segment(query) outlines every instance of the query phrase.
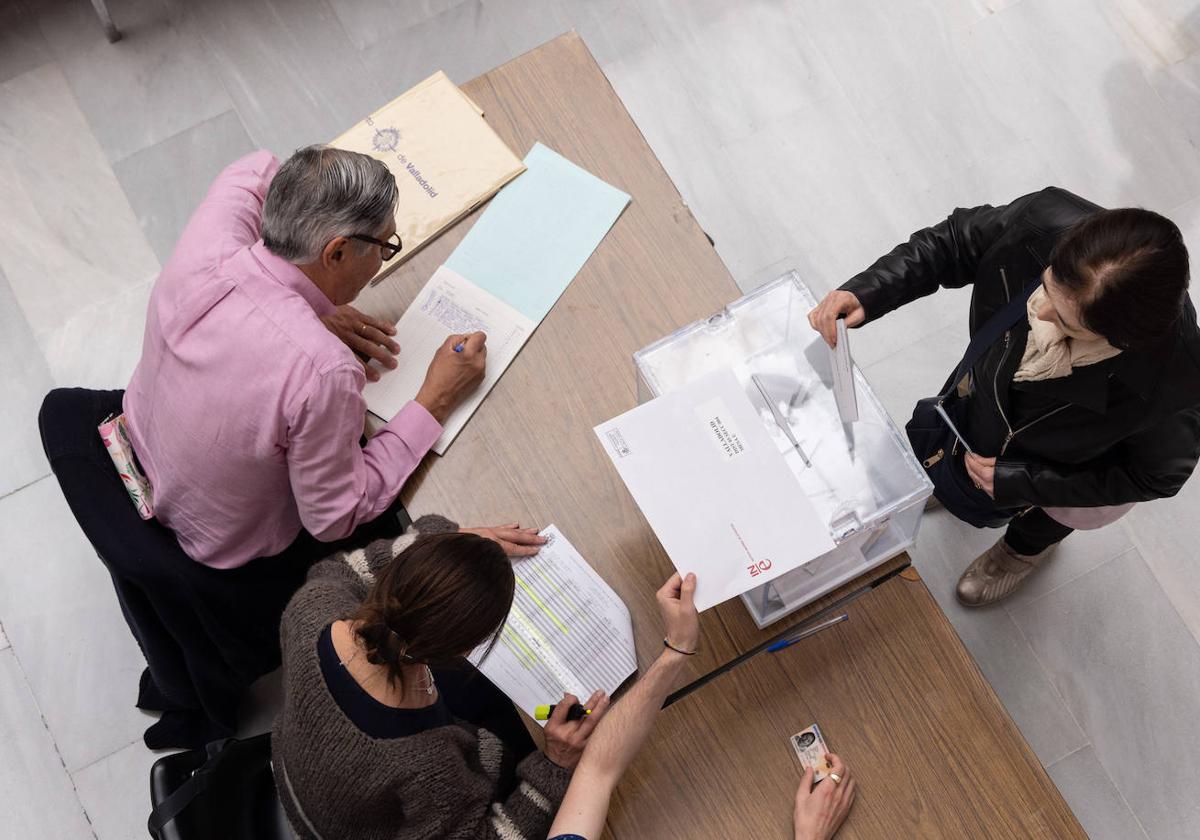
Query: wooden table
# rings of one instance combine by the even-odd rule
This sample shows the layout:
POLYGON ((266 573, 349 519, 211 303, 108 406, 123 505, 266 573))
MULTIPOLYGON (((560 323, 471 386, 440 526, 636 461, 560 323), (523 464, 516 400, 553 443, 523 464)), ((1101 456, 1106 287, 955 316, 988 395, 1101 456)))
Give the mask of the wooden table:
MULTIPOLYGON (((442 512, 466 524, 556 524, 629 606, 634 621, 639 663, 644 667, 661 651, 661 630, 653 593, 673 568, 591 431, 593 426, 637 404, 631 353, 690 321, 709 316, 740 294, 731 277, 581 40, 571 32, 464 85, 497 132, 522 156, 538 139, 633 197, 631 204, 443 458, 431 456, 408 484, 403 497, 413 513, 442 512)), ((861 794, 841 836, 846 838, 1085 837, 1073 816, 921 582, 896 577, 852 605, 852 618, 782 654, 758 656, 664 711, 656 732, 616 793, 608 833, 618 839, 789 837, 791 804, 800 772, 786 737, 816 720, 861 781, 861 794)), ((364 310, 395 321, 473 223, 474 215, 436 240, 358 302, 364 310)), ((703 614, 701 651, 691 664, 688 680, 702 676, 784 628, 757 630, 737 599, 703 614)))

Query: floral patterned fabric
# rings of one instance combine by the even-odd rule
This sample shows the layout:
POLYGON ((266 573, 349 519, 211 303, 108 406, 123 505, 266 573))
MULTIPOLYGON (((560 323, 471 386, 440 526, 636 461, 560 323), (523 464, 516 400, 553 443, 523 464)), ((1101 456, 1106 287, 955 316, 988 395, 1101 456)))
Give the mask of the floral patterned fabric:
POLYGON ((152 488, 148 479, 142 473, 135 462, 133 448, 126 429, 124 413, 115 417, 111 417, 99 425, 98 429, 104 445, 132 502, 143 520, 148 520, 154 517, 152 488))

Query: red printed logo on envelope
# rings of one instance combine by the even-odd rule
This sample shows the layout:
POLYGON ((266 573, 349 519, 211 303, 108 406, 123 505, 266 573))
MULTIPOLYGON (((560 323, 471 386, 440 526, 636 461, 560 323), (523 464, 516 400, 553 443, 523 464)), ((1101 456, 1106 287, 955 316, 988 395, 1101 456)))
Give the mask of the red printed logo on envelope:
POLYGON ((749 573, 751 577, 755 577, 762 572, 769 570, 773 563, 768 559, 764 559, 747 567, 749 573))

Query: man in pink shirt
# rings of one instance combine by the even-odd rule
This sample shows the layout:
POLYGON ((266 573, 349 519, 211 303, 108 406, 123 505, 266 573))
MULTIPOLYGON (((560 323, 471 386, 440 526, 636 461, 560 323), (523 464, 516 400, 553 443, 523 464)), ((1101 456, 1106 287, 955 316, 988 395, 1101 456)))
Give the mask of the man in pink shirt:
POLYGON ((134 450, 154 488, 155 517, 175 533, 184 551, 197 562, 228 570, 265 557, 311 561, 321 552, 315 542, 342 541, 392 507, 403 484, 439 436, 446 416, 482 379, 486 356, 484 334, 449 336, 430 365, 421 392, 364 445, 360 446, 366 407, 361 392, 368 373, 351 347, 395 367, 393 329, 348 306, 385 261, 400 250, 394 219, 398 189, 385 165, 365 155, 317 146, 300 150, 282 165, 266 150, 250 154, 222 171, 191 219, 152 291, 141 359, 122 402, 134 450))

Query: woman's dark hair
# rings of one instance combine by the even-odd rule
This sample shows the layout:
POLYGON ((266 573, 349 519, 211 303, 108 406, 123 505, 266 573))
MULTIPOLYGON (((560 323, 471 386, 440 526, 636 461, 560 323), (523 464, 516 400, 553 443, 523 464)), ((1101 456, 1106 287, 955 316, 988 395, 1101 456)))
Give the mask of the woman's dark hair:
POLYGON ((1189 280, 1188 252, 1179 229, 1171 220, 1146 209, 1130 208, 1098 211, 1078 223, 1061 236, 1051 255, 1050 264, 1055 282, 1063 286, 1078 304, 1083 325, 1120 349, 1147 349, 1166 338, 1183 311, 1189 280))
POLYGON ((490 639, 494 646, 511 606, 516 583, 511 563, 497 542, 472 534, 450 533, 420 537, 381 572, 366 599, 352 617, 370 663, 385 666, 390 685, 402 684, 402 666, 419 663, 437 667, 456 664, 464 654, 490 639))

